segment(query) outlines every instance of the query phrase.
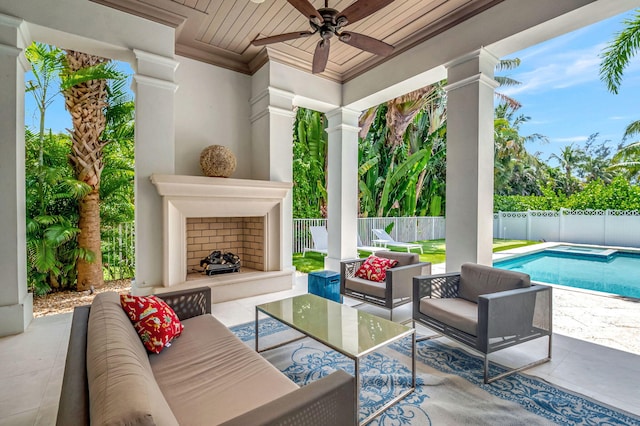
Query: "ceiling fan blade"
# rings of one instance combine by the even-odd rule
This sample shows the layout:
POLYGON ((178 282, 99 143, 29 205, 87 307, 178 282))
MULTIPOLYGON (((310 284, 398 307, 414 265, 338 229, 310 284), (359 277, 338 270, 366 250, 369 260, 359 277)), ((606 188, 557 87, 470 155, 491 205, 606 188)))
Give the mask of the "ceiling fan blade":
POLYGON ((314 32, 306 31, 295 32, 282 34, 274 36, 267 37, 260 39, 254 39, 251 43, 256 46, 260 46, 268 44, 280 42, 302 38, 307 37, 315 33, 314 32))
POLYGON ((286 0, 299 11, 308 19, 314 16, 318 18, 322 22, 324 18, 320 14, 310 2, 309 0, 286 0))
POLYGON ((314 74, 323 72, 325 70, 328 60, 330 45, 329 39, 323 39, 318 42, 315 50, 312 67, 312 72, 314 74))
POLYGON ((395 0, 359 0, 349 6, 338 15, 338 17, 345 17, 349 24, 353 23, 374 13, 393 2, 395 0))
POLYGON ((382 56, 388 56, 394 51, 394 47, 386 43, 371 37, 361 34, 349 32, 344 32, 339 35, 339 40, 354 47, 382 56))

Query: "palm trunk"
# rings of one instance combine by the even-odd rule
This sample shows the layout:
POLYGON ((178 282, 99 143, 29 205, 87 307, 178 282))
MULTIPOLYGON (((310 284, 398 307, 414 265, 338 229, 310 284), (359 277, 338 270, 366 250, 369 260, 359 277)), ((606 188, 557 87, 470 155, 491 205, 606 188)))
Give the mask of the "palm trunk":
POLYGON ((98 190, 94 189, 79 202, 79 222, 78 226, 81 231, 78 237, 78 245, 94 253, 95 257, 93 262, 88 262, 80 258, 77 264, 78 278, 77 287, 78 291, 88 290, 93 286, 98 286, 102 284, 103 280, 100 226, 100 203, 98 190))
MULTIPOLYGON (((107 94, 106 80, 99 79, 82 82, 70 87, 64 91, 66 108, 71 114, 73 125, 71 135, 73 144, 70 160, 75 170, 77 179, 82 181, 91 187, 91 191, 79 203, 79 226, 78 247, 91 253, 94 259, 90 262, 81 256, 77 263, 77 287, 79 291, 86 290, 93 286, 101 286, 103 282, 100 227, 100 204, 99 193, 101 172, 104 167, 102 149, 106 143, 99 138, 105 128, 106 120, 103 109, 106 105, 107 94)), ((68 69, 73 72, 108 61, 107 59, 78 52, 68 50, 66 54, 68 69)))

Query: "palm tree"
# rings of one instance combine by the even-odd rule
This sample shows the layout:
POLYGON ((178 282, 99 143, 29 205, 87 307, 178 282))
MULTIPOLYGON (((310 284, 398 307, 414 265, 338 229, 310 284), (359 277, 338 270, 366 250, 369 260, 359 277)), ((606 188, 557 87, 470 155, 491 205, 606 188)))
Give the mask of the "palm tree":
POLYGON ((527 142, 536 141, 547 142, 547 137, 537 133, 524 136, 520 134, 520 126, 531 119, 521 114, 516 115, 518 108, 513 107, 510 102, 503 102, 495 108, 494 131, 494 183, 495 193, 501 195, 539 195, 541 191, 539 185, 535 184, 537 178, 543 178, 544 173, 542 164, 536 157, 528 153, 525 146, 527 142))
MULTIPOLYGON (((63 66, 63 60, 64 56, 62 50, 49 45, 33 42, 25 51, 25 55, 31 66, 34 79, 26 82, 25 92, 29 93, 33 96, 39 115, 39 130, 37 135, 38 143, 38 164, 42 169, 44 161, 45 141, 46 132, 45 125, 46 111, 59 93, 58 87, 56 87, 58 76, 63 66)), ((42 191, 40 194, 40 213, 43 214, 46 207, 46 199, 42 191)), ((45 184, 41 179, 38 186, 41 191, 45 184)), ((42 172, 37 175, 43 176, 42 172)))
POLYGON ((619 151, 614 155, 611 168, 625 170, 627 178, 631 181, 637 182, 640 177, 640 141, 629 144, 619 149, 619 151))
POLYGON ((600 78, 606 84, 609 91, 617 95, 622 81, 624 70, 629 64, 632 57, 637 53, 640 48, 640 8, 633 18, 626 19, 623 23, 625 27, 605 49, 601 55, 602 61, 600 67, 600 78))
POLYGON ((108 142, 100 138, 106 126, 105 111, 108 93, 106 80, 103 73, 109 60, 77 51, 66 50, 66 67, 63 77, 63 92, 65 99, 65 107, 71 113, 73 127, 71 136, 72 140, 71 162, 78 180, 88 185, 92 190, 79 201, 79 229, 78 242, 79 248, 93 253, 93 262, 80 258, 77 267, 77 287, 79 291, 88 289, 92 286, 100 286, 103 282, 100 227, 100 199, 99 195, 101 174, 104 167, 102 148, 108 142))
POLYGON ((580 148, 575 148, 573 143, 566 146, 561 150, 560 155, 552 154, 548 159, 555 159, 559 162, 560 166, 564 171, 564 180, 563 185, 566 195, 570 195, 578 189, 578 183, 573 174, 573 170, 579 166, 584 159, 584 153, 580 148))
MULTIPOLYGON (((600 67, 600 77, 605 83, 610 92, 617 94, 622 83, 622 79, 624 71, 632 59, 640 49, 640 10, 636 10, 635 16, 624 21, 625 28, 610 42, 601 55, 602 61, 600 67)), ((640 170, 640 153, 638 147, 638 142, 631 144, 621 150, 614 156, 615 166, 627 169, 630 173, 630 177, 637 177, 640 170)), ((624 136, 624 140, 634 135, 640 134, 640 120, 636 120, 627 126, 624 136)))

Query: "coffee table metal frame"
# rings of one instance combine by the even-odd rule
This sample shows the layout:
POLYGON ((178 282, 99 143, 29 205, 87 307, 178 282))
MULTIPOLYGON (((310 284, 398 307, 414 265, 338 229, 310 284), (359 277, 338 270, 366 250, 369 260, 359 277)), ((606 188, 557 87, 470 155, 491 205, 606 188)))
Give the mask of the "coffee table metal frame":
MULTIPOLYGON (((393 342, 412 335, 411 360, 411 387, 402 392, 359 423, 361 425, 366 425, 388 408, 413 392, 416 386, 416 363, 415 359, 416 341, 415 328, 406 327, 406 331, 398 334, 376 345, 356 354, 353 354, 315 335, 311 332, 267 310, 267 304, 256 305, 255 322, 255 350, 259 353, 278 348, 299 340, 309 337, 349 358, 354 361, 354 369, 356 384, 356 412, 359 416, 360 401, 359 397, 360 391, 360 361, 367 355, 393 342), (259 347, 259 326, 258 322, 260 313, 264 314, 276 320, 301 333, 302 336, 261 349, 259 347)), ((361 311, 361 313, 375 318, 382 327, 386 323, 391 321, 361 311)), ((303 297, 322 298, 311 294, 306 294, 282 300, 278 302, 285 301, 303 297)), ((326 299, 327 304, 341 304, 326 299)), ((355 309, 342 304, 343 307, 350 309, 355 309)))

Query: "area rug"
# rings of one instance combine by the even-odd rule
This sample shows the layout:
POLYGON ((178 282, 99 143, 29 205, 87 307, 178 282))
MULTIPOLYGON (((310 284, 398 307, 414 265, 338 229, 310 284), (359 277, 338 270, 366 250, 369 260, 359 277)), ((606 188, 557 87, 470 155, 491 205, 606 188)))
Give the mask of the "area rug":
MULTIPOLYGON (((462 350, 434 341, 424 341, 417 344, 416 364, 417 374, 417 388, 413 393, 388 409, 372 421, 371 425, 542 425, 640 425, 640 417, 613 408, 578 394, 568 391, 526 374, 516 374, 489 384, 482 382, 482 359, 462 350)), ((368 355, 361 365, 360 419, 364 419, 410 384, 410 339, 404 339, 378 352, 368 355)), ((304 339, 261 354, 296 384, 302 386, 341 369, 353 374, 353 361, 310 338, 304 339)), ((269 318, 259 322, 260 347, 264 347, 290 339, 297 333, 279 322, 269 318)), ((240 339, 253 347, 254 342, 255 324, 252 322, 230 328, 240 339)), ((501 372, 500 367, 493 367, 492 375, 501 372)))

